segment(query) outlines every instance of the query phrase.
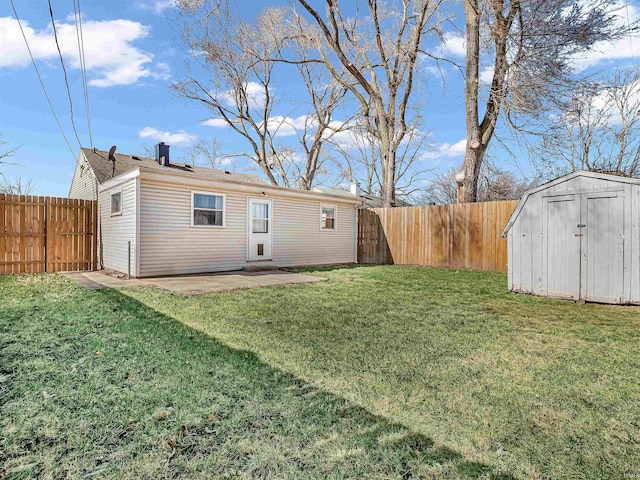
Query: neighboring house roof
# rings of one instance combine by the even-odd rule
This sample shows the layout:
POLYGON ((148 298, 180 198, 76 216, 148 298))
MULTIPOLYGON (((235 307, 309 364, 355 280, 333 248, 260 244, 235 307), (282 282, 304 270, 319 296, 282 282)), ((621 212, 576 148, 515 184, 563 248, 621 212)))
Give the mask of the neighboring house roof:
MULTIPOLYGON (((383 208, 383 198, 362 192, 361 192, 359 196, 362 200, 367 208, 383 208)), ((353 198, 353 194, 350 192, 344 190, 334 189, 323 187, 316 187, 312 190, 336 196, 344 196, 349 198, 353 198)), ((396 199, 396 207, 410 206, 410 204, 400 199, 396 199)))
POLYGON ((89 163, 98 182, 100 184, 116 176, 120 175, 138 168, 153 171, 160 171, 166 173, 167 169, 174 169, 188 175, 192 174, 194 178, 216 180, 233 180, 234 182, 252 184, 266 184, 266 182, 256 175, 232 172, 204 167, 192 166, 173 163, 168 166, 161 165, 153 159, 139 156, 115 153, 115 173, 113 164, 108 158, 108 152, 104 151, 87 148, 82 148, 82 152, 89 163))

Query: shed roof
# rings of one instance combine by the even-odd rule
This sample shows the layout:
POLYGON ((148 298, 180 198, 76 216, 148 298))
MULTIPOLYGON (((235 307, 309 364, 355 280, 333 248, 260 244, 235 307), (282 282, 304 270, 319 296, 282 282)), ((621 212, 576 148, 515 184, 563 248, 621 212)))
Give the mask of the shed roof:
POLYGON ((579 170, 560 177, 527 191, 522 197, 511 215, 500 237, 505 237, 520 213, 524 205, 528 200, 531 195, 543 191, 563 182, 579 177, 596 178, 615 182, 640 185, 640 179, 625 177, 617 175, 583 170, 579 170))
POLYGON ((99 184, 100 184, 114 177, 139 168, 147 170, 165 172, 169 169, 189 175, 193 175, 194 178, 217 180, 231 180, 238 183, 257 184, 266 184, 266 182, 256 175, 232 172, 204 167, 192 166, 181 164, 171 164, 168 166, 163 166, 154 160, 149 158, 131 155, 115 153, 115 173, 113 164, 108 158, 108 152, 104 151, 87 148, 81 148, 82 152, 89 163, 99 184))

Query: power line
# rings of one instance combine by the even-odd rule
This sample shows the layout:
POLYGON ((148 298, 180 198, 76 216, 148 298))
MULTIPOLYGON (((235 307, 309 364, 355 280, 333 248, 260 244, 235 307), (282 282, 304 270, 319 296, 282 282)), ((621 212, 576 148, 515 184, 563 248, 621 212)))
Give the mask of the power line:
POLYGON ((626 13, 629 31, 629 38, 631 57, 635 59, 633 48, 633 44, 631 28, 631 23, 629 11, 629 1, 625 2, 626 13))
POLYGON ((92 132, 91 127, 89 101, 89 97, 86 73, 86 63, 84 45, 82 25, 82 20, 80 6, 80 0, 74 0, 74 8, 76 32, 78 43, 78 48, 81 68, 84 97, 86 116, 91 149, 93 147, 92 132))
POLYGON ((73 130, 77 141, 80 147, 82 147, 75 124, 74 117, 72 97, 71 95, 66 68, 64 64, 63 58, 60 47, 58 39, 57 30, 52 9, 51 0, 48 0, 48 4, 54 35, 54 37, 59 56, 60 62, 63 70, 65 86, 67 91, 70 109, 70 117, 73 130))
POLYGON ((76 158, 75 154, 66 136, 46 90, 45 86, 36 64, 25 34, 19 18, 14 4, 14 0, 10 0, 14 14, 19 26, 28 51, 34 68, 41 86, 46 99, 57 124, 64 139, 73 157, 75 163, 76 158))

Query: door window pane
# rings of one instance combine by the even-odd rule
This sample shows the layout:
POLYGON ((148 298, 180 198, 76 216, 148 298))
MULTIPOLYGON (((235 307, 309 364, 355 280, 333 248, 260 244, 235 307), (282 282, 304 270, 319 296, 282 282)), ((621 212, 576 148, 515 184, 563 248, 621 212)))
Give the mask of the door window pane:
POLYGON ((253 221, 252 232, 255 233, 267 233, 269 232, 268 227, 268 220, 264 219, 255 219, 254 217, 253 221))
POLYGON ((253 206, 253 217, 255 218, 266 219, 269 217, 268 210, 269 205, 268 204, 258 203, 254 203, 253 206))

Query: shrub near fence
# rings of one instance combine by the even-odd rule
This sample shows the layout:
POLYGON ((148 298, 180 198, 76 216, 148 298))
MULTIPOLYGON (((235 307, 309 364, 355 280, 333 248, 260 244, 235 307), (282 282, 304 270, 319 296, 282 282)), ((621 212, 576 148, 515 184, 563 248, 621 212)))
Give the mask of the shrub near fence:
POLYGON ((435 206, 365 209, 359 211, 358 224, 358 262, 362 264, 388 264, 432 266, 491 271, 507 271, 508 252, 506 239, 499 237, 516 205, 518 200, 503 201, 435 206))
POLYGON ((49 197, 0 194, 0 274, 9 274, 95 270, 97 265, 97 201, 49 197))

